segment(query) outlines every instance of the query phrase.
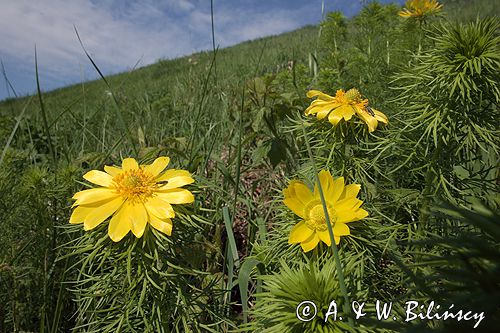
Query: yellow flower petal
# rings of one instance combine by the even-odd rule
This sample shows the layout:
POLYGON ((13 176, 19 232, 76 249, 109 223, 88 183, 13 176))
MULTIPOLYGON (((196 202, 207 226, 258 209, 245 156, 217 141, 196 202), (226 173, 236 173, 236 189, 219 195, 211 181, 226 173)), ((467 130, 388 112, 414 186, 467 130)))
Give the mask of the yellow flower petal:
POLYGON ((310 201, 314 200, 314 195, 310 190, 305 184, 301 182, 296 180, 292 180, 289 185, 288 188, 283 191, 284 195, 284 201, 285 205, 291 209, 294 213, 303 218, 305 218, 305 208, 310 201))
POLYGON ((386 115, 379 111, 374 109, 372 109, 375 114, 375 118, 378 119, 376 120, 385 124, 389 123, 388 122, 388 119, 386 115))
POLYGON ((314 196, 310 189, 302 182, 297 180, 292 180, 289 185, 287 189, 284 190, 284 195, 285 199, 288 198, 295 198, 301 202, 306 205, 308 203, 313 200, 314 200, 314 196))
POLYGON ((138 169, 139 167, 138 163, 137 162, 134 158, 125 158, 122 162, 122 169, 125 171, 138 169))
POLYGON ((144 205, 149 214, 150 214, 154 215, 160 219, 162 219, 173 218, 175 215, 174 211, 171 205, 167 201, 163 200, 157 196, 154 197, 150 198, 149 198, 147 202, 146 201, 144 205))
POLYGON ((338 107, 337 109, 333 110, 328 116, 328 120, 332 125, 337 126, 340 121, 341 120, 343 119, 343 115, 339 109, 338 107))
POLYGON ((368 216, 368 212, 363 209, 359 209, 352 211, 354 210, 344 211, 338 212, 338 217, 336 223, 347 223, 357 221, 362 219, 368 216))
POLYGON ((290 233, 288 243, 289 241, 289 244, 299 243, 304 241, 311 237, 311 236, 314 232, 314 231, 307 227, 306 223, 303 221, 301 221, 293 227, 290 233))
POLYGON ((317 96, 319 98, 325 100, 330 101, 334 99, 334 97, 317 90, 311 90, 306 93, 308 98, 312 98, 317 96))
POLYGON ((318 233, 313 233, 308 239, 300 244, 304 252, 308 252, 313 249, 317 246, 320 240, 317 234, 318 233))
MULTIPOLYGON (((333 196, 333 178, 331 174, 328 170, 321 170, 318 174, 318 176, 325 199, 333 196)), ((317 184, 315 184, 315 187, 314 192, 315 196, 319 196, 319 189, 317 184)))
MULTIPOLYGON (((345 236, 350 235, 350 231, 348 226, 346 224, 336 222, 333 226, 333 231, 334 237, 336 244, 339 244, 341 236, 345 236)), ((317 232, 319 237, 321 241, 323 241, 326 245, 331 246, 331 241, 329 233, 329 231, 327 230, 321 232, 317 232)))
POLYGON ((371 133, 372 132, 377 128, 378 122, 376 118, 365 111, 362 111, 357 113, 357 115, 367 124, 369 132, 371 133))
POLYGON ((149 222, 154 228, 163 233, 169 236, 171 236, 172 232, 172 226, 173 228, 172 222, 170 219, 166 219, 162 220, 156 217, 155 215, 149 214, 149 222))
POLYGON ((346 121, 350 120, 355 113, 355 110, 356 108, 350 105, 342 105, 337 109, 344 119, 346 121))
POLYGON ((350 197, 352 198, 346 198, 342 200, 340 200, 336 202, 334 207, 338 212, 351 210, 352 211, 358 208, 362 203, 362 201, 356 198, 350 197))
POLYGON ((287 198, 283 200, 283 203, 289 208, 297 215, 302 218, 306 218, 305 213, 305 205, 295 197, 291 198, 287 198))
POLYGON ((194 202, 194 198, 193 194, 189 191, 185 189, 175 188, 177 189, 172 189, 160 192, 157 192, 157 196, 163 200, 168 202, 171 204, 183 204, 190 203, 194 202))
POLYGON ((149 173, 153 175, 153 177, 157 177, 167 166, 170 160, 168 157, 158 157, 151 165, 147 165, 143 167, 144 170, 149 173))
POLYGON ((329 108, 318 112, 316 115, 317 115, 317 119, 321 120, 325 118, 329 115, 331 110, 329 108))
POLYGON ((159 190, 160 191, 171 189, 179 187, 190 184, 194 182, 194 180, 189 172, 185 170, 170 169, 157 178, 157 181, 167 181, 167 184, 161 187, 159 190))
POLYGON ((350 235, 350 230, 348 226, 346 224, 337 222, 337 223, 334 224, 333 231, 335 236, 345 236, 350 235))
POLYGON ((87 231, 93 229, 101 223, 118 210, 124 201, 122 197, 117 197, 117 198, 96 207, 91 210, 85 218, 84 223, 84 230, 87 231))
POLYGON ((136 237, 141 238, 145 230, 148 219, 148 214, 145 207, 141 202, 136 204, 130 204, 130 216, 131 230, 136 237))
POLYGON ((111 239, 115 242, 119 242, 131 229, 131 218, 130 220, 131 208, 130 203, 126 200, 121 207, 114 215, 111 219, 109 225, 108 230, 108 234, 111 239))
POLYGON ((344 178, 342 177, 337 177, 333 182, 332 186, 333 190, 330 192, 332 193, 331 195, 327 200, 333 203, 337 201, 342 194, 344 190, 344 178))
POLYGON ((337 107, 341 105, 335 102, 336 101, 332 101, 314 100, 310 105, 305 111, 305 114, 308 115, 314 114, 325 111, 329 111, 328 112, 337 107))
POLYGON ((104 166, 104 170, 110 175, 114 177, 120 174, 120 173, 124 171, 120 168, 112 166, 104 166))
POLYGON ((341 200, 349 198, 356 198, 359 193, 361 186, 362 185, 356 184, 350 184, 345 186, 344 191, 338 200, 340 201, 341 200))
POLYGON ((77 206, 73 211, 70 218, 70 223, 73 224, 83 223, 87 215, 95 208, 93 207, 77 206))
POLYGON ((91 170, 84 175, 83 178, 92 183, 105 187, 110 187, 113 183, 113 177, 107 173, 101 171, 95 170, 91 170))
POLYGON ((79 205, 83 205, 92 204, 98 202, 110 200, 116 198, 119 194, 113 190, 108 188, 97 188, 91 189, 81 191, 76 193, 73 197, 76 201, 73 206, 79 205))
POLYGON ((327 230, 318 232, 317 233, 321 241, 323 241, 326 245, 331 246, 331 241, 330 237, 329 232, 330 231, 327 230))
POLYGON ((331 103, 325 103, 321 105, 318 105, 313 103, 305 110, 305 114, 308 115, 317 114, 319 120, 325 117, 334 107, 331 103))

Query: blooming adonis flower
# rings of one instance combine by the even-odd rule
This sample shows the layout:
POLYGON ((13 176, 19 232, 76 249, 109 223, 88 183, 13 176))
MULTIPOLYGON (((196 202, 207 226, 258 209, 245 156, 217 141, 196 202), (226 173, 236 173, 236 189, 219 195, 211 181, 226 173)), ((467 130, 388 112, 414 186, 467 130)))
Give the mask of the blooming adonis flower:
MULTIPOLYGON (((320 240, 330 246, 331 242, 323 206, 320 196, 318 185, 316 184, 313 192, 302 181, 292 180, 287 189, 284 190, 284 204, 303 220, 294 226, 289 236, 289 243, 294 244, 299 243, 304 251, 307 252, 315 248, 318 244, 320 240)), ((359 184, 344 185, 344 177, 339 177, 334 180, 329 171, 323 170, 318 174, 326 205, 329 219, 333 228, 333 232, 336 244, 339 244, 341 236, 349 235, 350 231, 347 223, 359 220, 368 216, 368 212, 360 208, 363 202, 356 198, 361 187, 359 184)))
POLYGON ((408 0, 405 5, 406 8, 399 12, 399 16, 406 18, 417 18, 422 19, 428 16, 434 15, 438 13, 442 8, 442 4, 440 4, 435 0, 408 0))
POLYGON ((103 187, 89 189, 78 192, 73 197, 76 201, 73 206, 77 206, 70 217, 70 224, 84 223, 84 230, 90 230, 96 227, 112 215, 108 228, 108 235, 115 242, 119 242, 130 230, 138 238, 142 237, 148 222, 154 228, 168 235, 172 233, 172 223, 171 219, 176 215, 171 204, 182 204, 194 202, 194 197, 191 192, 180 187, 195 182, 187 170, 170 169, 163 172, 169 162, 169 157, 159 157, 150 165, 139 165, 135 159, 127 158, 122 161, 122 167, 104 166, 105 172, 94 170, 88 172, 83 176, 87 181, 103 187))
POLYGON ((342 90, 337 90, 335 97, 326 94, 316 90, 312 90, 307 93, 307 97, 312 98, 317 97, 305 111, 306 115, 316 114, 318 119, 322 119, 328 117, 329 122, 336 126, 339 122, 341 120, 349 121, 352 117, 355 114, 367 124, 369 132, 373 132, 377 127, 379 122, 386 124, 388 123, 388 119, 383 113, 368 106, 368 99, 362 99, 358 90, 353 88, 345 92, 342 90))

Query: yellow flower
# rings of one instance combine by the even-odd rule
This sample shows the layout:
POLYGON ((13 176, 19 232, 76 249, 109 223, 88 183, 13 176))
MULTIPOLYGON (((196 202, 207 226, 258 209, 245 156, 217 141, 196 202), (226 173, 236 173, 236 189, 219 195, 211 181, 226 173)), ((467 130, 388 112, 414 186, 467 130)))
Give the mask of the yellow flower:
POLYGON ((427 16, 434 15, 438 13, 442 9, 442 4, 440 4, 435 0, 408 0, 405 5, 406 8, 399 12, 399 16, 407 18, 417 18, 421 19, 427 16))
POLYGON ((341 120, 349 121, 352 117, 355 114, 367 124, 369 132, 373 132, 377 127, 379 122, 386 124, 388 123, 388 119, 383 113, 368 106, 368 99, 361 99, 361 95, 358 90, 353 88, 345 92, 342 90, 337 90, 335 97, 326 94, 316 90, 312 90, 307 93, 307 97, 312 98, 317 97, 305 111, 306 115, 316 114, 318 119, 322 119, 328 117, 329 122, 336 126, 339 122, 341 120))
POLYGON ((180 187, 195 182, 187 170, 170 169, 163 172, 169 162, 169 157, 159 157, 150 165, 139 165, 135 159, 127 158, 122 161, 122 167, 107 166, 103 167, 106 172, 95 170, 90 171, 83 176, 86 180, 102 187, 84 190, 77 193, 72 198, 76 200, 73 207, 77 206, 70 217, 70 224, 84 223, 84 230, 91 230, 111 216, 108 229, 108 235, 115 242, 119 242, 130 230, 138 238, 142 237, 147 223, 156 229, 168 235, 172 232, 172 219, 175 215, 171 204, 179 204, 190 203, 194 201, 194 197, 191 192, 180 187))
MULTIPOLYGON (((315 248, 318 244, 320 240, 330 246, 331 242, 324 212, 324 208, 322 204, 318 187, 316 183, 313 193, 302 181, 292 180, 287 189, 284 190, 284 204, 303 220, 294 226, 289 236, 289 243, 292 244, 300 243, 303 250, 307 252, 315 248)), ((368 212, 360 208, 363 202, 356 198, 361 186, 357 184, 344 185, 344 177, 339 177, 334 180, 329 171, 323 170, 319 172, 319 177, 327 208, 329 218, 333 228, 335 243, 339 244, 341 236, 349 235, 350 231, 347 223, 359 220, 368 216, 368 212)))

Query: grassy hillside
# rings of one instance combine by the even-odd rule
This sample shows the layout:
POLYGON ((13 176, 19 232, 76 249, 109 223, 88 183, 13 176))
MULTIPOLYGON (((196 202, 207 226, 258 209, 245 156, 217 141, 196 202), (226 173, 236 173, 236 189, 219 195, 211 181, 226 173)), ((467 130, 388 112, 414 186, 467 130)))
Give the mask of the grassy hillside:
MULTIPOLYGON (((494 0, 449 1, 432 13, 405 19, 399 15, 400 6, 369 3, 352 20, 330 12, 319 27, 310 26, 277 36, 263 38, 213 52, 202 52, 177 59, 165 60, 132 71, 35 95, 0 102, 0 224, 0 332, 231 332, 335 332, 355 329, 361 332, 468 332, 477 321, 433 320, 365 320, 324 321, 331 300, 336 300, 344 318, 349 317, 346 300, 395 302, 393 315, 405 319, 405 301, 438 302, 445 310, 453 303, 455 308, 485 313, 478 329, 494 332, 498 326, 499 255, 498 194, 500 67, 499 9, 494 0), (113 213, 102 215, 112 200, 94 194, 75 203, 73 194, 97 186, 121 186, 116 192, 142 207, 154 196, 169 198, 175 217, 162 215, 168 204, 158 205, 156 213, 129 210, 131 231, 117 242, 111 226, 113 213), (132 157, 144 165, 166 156, 171 159, 167 169, 166 178, 148 178, 134 168, 111 176, 94 172, 132 157), (318 304, 318 317, 309 322, 298 321, 295 307, 306 299, 318 304), (334 97, 318 96, 315 102, 305 94, 314 88, 334 97), (167 190, 176 183, 195 195, 192 203, 186 190, 167 190), (172 223, 171 233, 156 227, 155 223, 172 223), (146 223, 141 234, 138 220, 146 223), (317 110, 325 117, 313 117, 317 110)), ((365 307, 375 313, 374 302, 365 307)))

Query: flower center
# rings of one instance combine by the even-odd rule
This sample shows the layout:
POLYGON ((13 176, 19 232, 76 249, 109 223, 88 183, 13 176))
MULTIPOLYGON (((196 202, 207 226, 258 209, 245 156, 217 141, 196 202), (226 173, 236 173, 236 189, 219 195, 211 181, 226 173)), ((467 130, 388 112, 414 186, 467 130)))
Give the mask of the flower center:
POLYGON ((361 99, 361 95, 359 91, 357 89, 353 88, 352 88, 345 93, 345 97, 348 101, 353 102, 357 102, 361 99))
MULTIPOLYGON (((311 229, 318 231, 323 231, 327 230, 327 226, 326 219, 323 206, 321 202, 315 201, 310 205, 307 215, 308 219, 305 220, 306 225, 311 229)), ((327 209, 329 218, 331 223, 334 224, 336 220, 336 211, 331 207, 327 203, 327 209)))
POLYGON ((152 196, 156 188, 152 175, 143 171, 142 169, 134 169, 122 173, 114 177, 115 189, 119 194, 127 199, 135 201, 143 201, 147 198, 152 196))

